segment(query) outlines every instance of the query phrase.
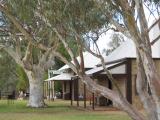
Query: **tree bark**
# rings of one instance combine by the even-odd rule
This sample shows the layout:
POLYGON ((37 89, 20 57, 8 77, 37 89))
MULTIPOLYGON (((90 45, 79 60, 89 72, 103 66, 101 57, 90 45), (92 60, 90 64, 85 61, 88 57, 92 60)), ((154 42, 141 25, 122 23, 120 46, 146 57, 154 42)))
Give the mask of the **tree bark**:
MULTIPOLYGON (((159 100, 160 92, 160 76, 157 70, 152 57, 150 40, 148 30, 149 30, 148 27, 146 18, 144 12, 143 6, 143 2, 141 1, 136 1, 136 9, 138 12, 138 19, 140 24, 138 25, 133 13, 128 4, 129 3, 124 4, 124 1, 119 1, 122 8, 122 10, 124 14, 124 19, 126 23, 125 23, 129 32, 131 36, 131 38, 134 42, 138 52, 138 56, 140 57, 142 65, 140 66, 143 67, 143 70, 139 69, 141 73, 138 73, 142 80, 143 74, 145 74, 146 80, 149 85, 151 92, 151 97, 147 95, 147 97, 145 91, 139 91, 141 94, 140 98, 148 101, 145 101, 145 109, 151 109, 153 109, 149 112, 154 112, 152 114, 150 113, 147 114, 150 116, 150 119, 159 120, 160 120, 160 98, 159 100), (150 108, 149 108, 150 104, 149 106, 148 102, 152 103, 154 105, 150 108), (143 72, 145 73, 142 73, 143 72), (149 100, 150 99, 152 100, 149 100)), ((138 80, 139 84, 142 84, 145 81, 139 81, 138 80)), ((149 111, 150 110, 146 110, 148 113, 149 111)), ((137 89, 141 90, 141 88, 139 88, 137 89)), ((141 102, 144 103, 144 101, 141 102)), ((140 85, 138 86, 141 87, 140 85)))
POLYGON ((146 120, 146 118, 135 108, 129 103, 128 102, 126 99, 127 98, 125 98, 120 95, 115 91, 109 89, 100 85, 99 85, 96 83, 89 77, 85 75, 79 75, 79 76, 84 83, 85 83, 87 88, 91 91, 95 93, 101 94, 103 96, 110 99, 111 100, 116 103, 116 106, 115 107, 124 111, 134 120, 146 120))
POLYGON ((153 120, 160 120, 160 101, 159 96, 160 94, 159 89, 160 91, 159 84, 160 86, 159 82, 159 78, 160 78, 154 63, 153 58, 152 60, 151 56, 147 55, 148 54, 144 52, 144 54, 141 50, 141 56, 143 56, 143 64, 147 80, 147 81, 149 84, 149 86, 151 90, 151 97, 154 102, 155 106, 151 108, 148 109, 154 109, 154 113, 152 114, 155 114, 156 119, 153 120))
POLYGON ((30 107, 34 107, 37 108, 41 107, 45 107, 46 105, 44 101, 43 94, 43 77, 41 71, 32 72, 32 71, 25 70, 26 73, 29 79, 29 92, 30 90, 28 105, 26 106, 30 107))
POLYGON ((146 112, 147 112, 147 117, 148 115, 149 120, 158 120, 158 116, 156 110, 156 105, 153 100, 151 95, 149 95, 147 88, 148 87, 148 83, 146 79, 146 74, 145 76, 144 69, 142 63, 142 61, 138 53, 137 62, 137 68, 138 70, 136 82, 137 91, 141 100, 146 112))
MULTIPOLYGON (((134 20, 132 19, 128 19, 128 28, 130 28, 129 31, 132 36, 132 38, 137 48, 138 53, 139 51, 139 56, 140 56, 142 60, 142 64, 144 69, 143 70, 146 76, 146 79, 149 84, 152 94, 152 98, 151 99, 155 102, 153 103, 157 106, 155 106, 155 110, 153 114, 157 113, 157 119, 154 120, 159 120, 160 118, 160 102, 159 98, 160 92, 160 86, 159 88, 160 83, 159 78, 160 78, 155 65, 152 57, 150 49, 151 49, 151 45, 149 43, 148 45, 149 39, 148 34, 140 36, 138 33, 139 33, 136 27, 136 25, 134 25, 134 20)), ((144 102, 143 100, 142 102, 144 102)))

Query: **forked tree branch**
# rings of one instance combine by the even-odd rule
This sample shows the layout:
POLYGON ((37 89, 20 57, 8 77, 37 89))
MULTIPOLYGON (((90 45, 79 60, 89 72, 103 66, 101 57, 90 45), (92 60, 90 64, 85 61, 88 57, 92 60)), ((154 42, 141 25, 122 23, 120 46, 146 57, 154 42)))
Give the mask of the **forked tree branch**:
POLYGON ((33 67, 33 63, 32 52, 33 48, 32 50, 33 47, 31 43, 32 42, 29 42, 27 48, 25 52, 25 56, 24 57, 22 60, 24 64, 24 67, 29 70, 31 70, 33 67))
POLYGON ((48 27, 51 28, 52 31, 55 32, 60 41, 62 42, 65 48, 69 54, 72 60, 73 60, 77 70, 76 70, 77 72, 80 67, 79 63, 74 54, 73 53, 73 52, 66 41, 62 36, 63 35, 60 35, 56 28, 52 27, 52 26, 47 18, 43 15, 37 12, 36 14, 40 17, 41 17, 42 21, 45 22, 48 27))
POLYGON ((57 49, 59 44, 57 43, 58 44, 54 44, 51 48, 46 51, 45 52, 42 56, 43 57, 39 58, 39 65, 46 70, 50 68, 50 66, 54 65, 54 54, 52 52, 57 50, 55 49, 57 49))

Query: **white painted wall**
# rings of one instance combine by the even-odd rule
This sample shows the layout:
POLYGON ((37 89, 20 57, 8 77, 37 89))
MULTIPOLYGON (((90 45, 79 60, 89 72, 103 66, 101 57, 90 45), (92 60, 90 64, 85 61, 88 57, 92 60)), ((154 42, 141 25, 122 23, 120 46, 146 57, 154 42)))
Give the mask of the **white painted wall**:
MULTIPOLYGON (((154 26, 151 30, 149 34, 150 36, 150 40, 152 41, 160 35, 160 26, 158 24, 154 26)), ((153 56, 160 57, 160 38, 152 47, 152 52, 153 56)))

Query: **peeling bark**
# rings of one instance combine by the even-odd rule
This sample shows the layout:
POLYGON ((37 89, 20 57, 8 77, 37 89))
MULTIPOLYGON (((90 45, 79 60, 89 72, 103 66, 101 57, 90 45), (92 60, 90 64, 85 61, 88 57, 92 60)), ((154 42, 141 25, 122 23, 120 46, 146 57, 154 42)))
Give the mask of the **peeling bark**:
POLYGON ((40 71, 33 72, 31 71, 25 70, 26 73, 29 79, 29 92, 30 90, 28 105, 26 106, 30 107, 34 107, 38 108, 41 107, 45 107, 46 105, 44 101, 43 94, 43 75, 42 73, 44 72, 40 71))
POLYGON ((147 81, 143 65, 142 60, 138 52, 137 50, 137 52, 137 76, 136 83, 137 91, 141 100, 146 112, 147 112, 147 117, 148 115, 149 120, 158 120, 158 115, 156 111, 158 111, 155 109, 157 109, 156 105, 152 97, 153 96, 148 93, 148 88, 147 88, 149 85, 148 81, 147 81))
POLYGON ((138 52, 137 57, 138 55, 138 79, 137 84, 138 88, 137 90, 139 91, 140 95, 141 102, 143 103, 145 109, 146 109, 149 119, 154 120, 159 120, 160 118, 160 102, 159 98, 160 94, 160 76, 158 72, 157 71, 156 67, 152 58, 151 50, 151 46, 149 36, 148 30, 149 32, 150 30, 147 25, 147 21, 145 16, 143 6, 143 2, 141 1, 136 1, 136 8, 138 15, 137 17, 139 21, 139 26, 137 25, 137 21, 135 17, 132 13, 131 9, 129 9, 129 5, 128 4, 124 4, 124 1, 122 0, 123 1, 119 1, 122 8, 124 20, 126 22, 125 24, 130 34, 131 38, 134 42, 138 52), (148 83, 152 93, 150 96, 146 93, 144 85, 144 80, 148 83))
POLYGON ((84 83, 85 83, 87 88, 91 91, 95 93, 101 94, 103 96, 110 99, 111 100, 116 103, 116 107, 124 111, 134 120, 146 120, 144 116, 135 108, 129 103, 128 102, 125 98, 120 95, 115 91, 109 89, 100 85, 99 85, 96 83, 89 77, 85 75, 79 75, 79 76, 84 83))

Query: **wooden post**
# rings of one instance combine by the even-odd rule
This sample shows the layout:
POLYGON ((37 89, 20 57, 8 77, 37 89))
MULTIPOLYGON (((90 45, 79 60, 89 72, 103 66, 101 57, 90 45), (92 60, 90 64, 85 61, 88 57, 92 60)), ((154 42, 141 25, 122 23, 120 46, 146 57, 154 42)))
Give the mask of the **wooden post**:
POLYGON ((51 100, 51 82, 50 80, 48 86, 49 84, 49 91, 48 89, 49 93, 49 100, 51 100))
POLYGON ((45 82, 45 97, 47 100, 47 82, 45 82))
POLYGON ((84 83, 84 108, 86 108, 86 85, 84 83))
POLYGON ((43 98, 45 98, 45 81, 43 81, 43 98))
POLYGON ((49 97, 48 97, 50 101, 50 81, 48 83, 48 95, 49 97))
POLYGON ((132 78, 131 73, 131 59, 127 59, 126 71, 127 73, 126 86, 126 97, 128 101, 128 102, 132 104, 132 80, 131 76, 132 78))
POLYGON ((92 104, 92 108, 94 111, 95 107, 95 96, 93 92, 92 95, 92 102, 93 100, 92 104))
POLYGON ((71 77, 70 86, 70 95, 71 103, 71 107, 73 105, 73 101, 72 97, 73 99, 72 94, 72 79, 71 77))
POLYGON ((53 102, 54 100, 54 81, 51 81, 51 86, 52 86, 51 90, 52 96, 51 94, 52 97, 53 102))
POLYGON ((92 105, 92 99, 91 101, 92 97, 90 95, 89 102, 90 100, 89 105, 92 105))
POLYGON ((55 98, 55 88, 54 90, 55 86, 55 81, 53 81, 53 101, 55 98))
POLYGON ((62 99, 64 100, 65 99, 64 95, 65 91, 65 83, 66 82, 62 81, 62 99))
POLYGON ((78 77, 76 81, 77 81, 77 107, 79 107, 79 82, 78 77))
POLYGON ((43 96, 45 99, 45 81, 43 81, 43 96))
POLYGON ((47 101, 48 99, 48 82, 47 80, 46 87, 47 85, 46 96, 47 101))

